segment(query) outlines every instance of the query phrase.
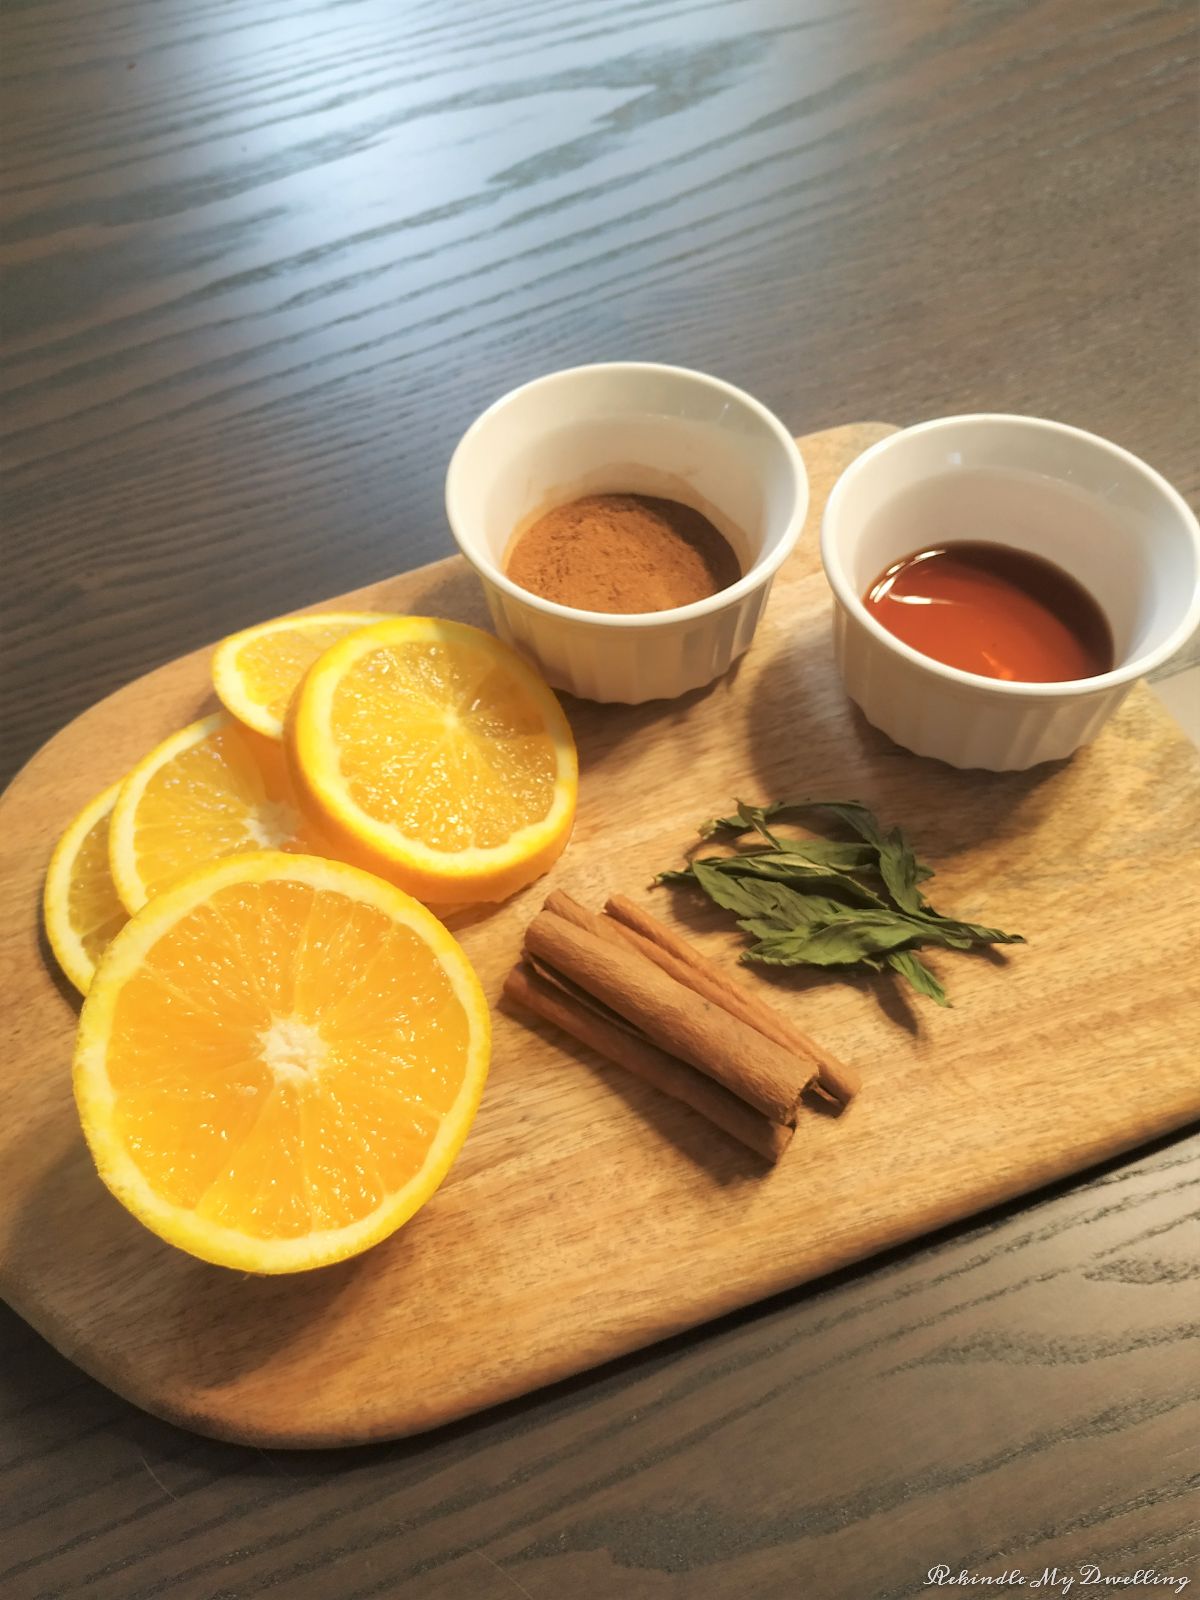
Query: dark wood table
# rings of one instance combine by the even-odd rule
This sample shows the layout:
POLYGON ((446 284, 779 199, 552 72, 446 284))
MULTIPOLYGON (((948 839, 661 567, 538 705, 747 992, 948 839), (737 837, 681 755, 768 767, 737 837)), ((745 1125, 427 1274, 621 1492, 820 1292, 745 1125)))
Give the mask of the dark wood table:
MULTIPOLYGON (((1198 498, 1197 5, 1112 0, 300 0, 10 0, 4 23, 6 343, 3 779, 78 710, 140 672, 238 626, 447 553, 442 474, 456 437, 486 402, 530 375, 583 361, 632 356, 709 368, 757 393, 799 432, 859 417, 899 422, 975 408, 1048 414, 1118 439, 1198 498)), ((342 1453, 286 1454, 214 1444, 155 1421, 97 1387, 0 1307, 0 1594, 12 1597, 384 1597, 889 1600, 925 1592, 930 1569, 1034 1580, 1053 1567, 1073 1594, 1174 1594, 1173 1586, 1087 1583, 1078 1570, 1199 1578, 1199 1140, 1195 1136, 423 1440, 342 1453)))

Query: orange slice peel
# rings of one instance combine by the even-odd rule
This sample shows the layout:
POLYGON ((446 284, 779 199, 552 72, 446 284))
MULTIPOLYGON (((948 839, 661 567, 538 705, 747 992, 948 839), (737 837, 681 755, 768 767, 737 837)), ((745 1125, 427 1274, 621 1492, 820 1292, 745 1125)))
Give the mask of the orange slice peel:
POLYGON ((122 784, 118 783, 109 787, 85 806, 66 829, 53 853, 47 871, 43 894, 43 916, 47 939, 61 968, 76 989, 86 994, 92 980, 98 958, 128 917, 111 876, 108 853, 110 818, 122 784))
POLYGON ((504 899, 549 869, 567 843, 575 815, 578 784, 577 756, 569 724, 553 692, 513 650, 482 630, 440 618, 390 618, 346 637, 313 663, 296 694, 285 727, 285 744, 300 801, 340 854, 363 865, 432 905, 459 905, 504 899))
POLYGON ((491 1022, 480 984, 457 942, 427 909, 395 887, 344 863, 267 851, 232 856, 194 872, 159 894, 116 935, 98 965, 81 1017, 72 1075, 80 1120, 99 1175, 122 1204, 162 1239, 206 1261, 258 1274, 299 1271, 341 1260, 379 1242, 412 1216, 441 1184, 470 1128, 486 1081, 491 1022))
POLYGON ((350 633, 381 620, 380 613, 348 612, 322 612, 273 619, 241 631, 223 640, 214 653, 212 664, 213 686, 223 706, 244 725, 268 739, 282 739, 284 719, 291 697, 312 662, 333 644, 350 633))

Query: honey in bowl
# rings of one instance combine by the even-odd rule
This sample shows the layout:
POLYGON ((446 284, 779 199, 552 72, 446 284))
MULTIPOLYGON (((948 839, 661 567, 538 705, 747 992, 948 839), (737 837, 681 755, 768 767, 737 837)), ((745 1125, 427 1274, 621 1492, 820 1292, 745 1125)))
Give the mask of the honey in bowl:
POLYGON ((1042 557, 997 543, 965 541, 919 550, 890 565, 872 582, 863 598, 867 610, 892 634, 927 657, 970 673, 1013 682, 1054 682, 1084 679, 1112 670, 1115 647, 1109 623, 1096 601, 1072 576, 1042 557))

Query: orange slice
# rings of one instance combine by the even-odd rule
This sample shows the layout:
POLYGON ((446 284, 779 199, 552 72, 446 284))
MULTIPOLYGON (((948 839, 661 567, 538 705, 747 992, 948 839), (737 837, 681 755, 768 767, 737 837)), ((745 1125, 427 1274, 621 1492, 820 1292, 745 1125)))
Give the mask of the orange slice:
POLYGON ((118 782, 93 799, 67 828, 54 851, 47 871, 43 899, 44 926, 54 955, 71 983, 83 994, 89 988, 98 958, 127 918, 109 869, 108 844, 110 817, 121 786, 118 782))
POLYGON ((161 1238, 204 1260, 258 1274, 299 1271, 346 1258, 381 1240, 407 1220, 437 1190, 467 1134, 482 1095, 490 1047, 490 1016, 478 981, 457 942, 428 910, 393 886, 345 864, 271 851, 234 856, 200 869, 156 897, 116 936, 99 965, 82 1013, 74 1064, 74 1089, 83 1129, 101 1178, 121 1203, 161 1238))
POLYGON ((232 853, 270 848, 324 852, 325 843, 303 816, 280 748, 245 730, 220 712, 195 722, 162 742, 131 771, 121 788, 110 820, 109 863, 118 895, 131 916, 160 890, 193 868, 232 853))
POLYGON ((503 899, 546 871, 565 847, 574 818, 578 783, 576 752, 569 725, 551 690, 516 653, 489 634, 460 623, 408 616, 384 621, 342 639, 312 665, 293 701, 284 736, 299 794, 341 853, 437 906, 503 899))
POLYGON ((278 618, 229 636, 216 648, 212 663, 213 684, 220 702, 238 720, 263 736, 277 740, 282 738, 284 717, 292 695, 311 663, 330 646, 348 634, 380 620, 379 613, 330 613, 278 618))

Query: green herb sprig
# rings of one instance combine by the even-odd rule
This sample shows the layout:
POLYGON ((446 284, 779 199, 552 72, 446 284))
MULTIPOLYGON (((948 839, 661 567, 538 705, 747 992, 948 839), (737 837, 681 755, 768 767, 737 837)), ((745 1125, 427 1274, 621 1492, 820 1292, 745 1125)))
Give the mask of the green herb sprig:
POLYGON ((938 1005, 950 1004, 944 988, 915 952, 925 946, 961 950, 987 945, 1025 942, 1022 936, 940 915, 924 897, 919 886, 935 874, 918 860, 898 827, 885 831, 871 811, 856 801, 782 801, 763 807, 738 802, 736 815, 711 819, 700 826, 700 837, 730 840, 752 834, 763 842, 729 855, 694 858, 686 869, 662 872, 655 881, 698 887, 718 906, 734 913, 739 928, 755 940, 740 960, 774 965, 889 968, 938 1005), (813 829, 822 823, 835 825, 853 838, 780 838, 771 825, 798 824, 813 829))

